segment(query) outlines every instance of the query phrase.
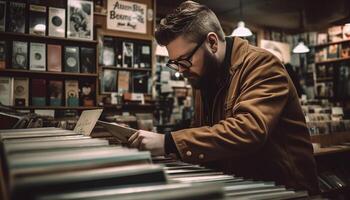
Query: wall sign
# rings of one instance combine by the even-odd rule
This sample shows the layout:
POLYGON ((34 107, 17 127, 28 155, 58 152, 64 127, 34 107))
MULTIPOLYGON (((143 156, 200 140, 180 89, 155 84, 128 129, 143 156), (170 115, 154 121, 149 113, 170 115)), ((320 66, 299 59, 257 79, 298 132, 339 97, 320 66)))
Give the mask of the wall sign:
POLYGON ((146 26, 147 18, 146 20, 147 9, 147 5, 133 2, 129 1, 115 0, 108 0, 108 4, 107 7, 108 11, 107 16, 107 29, 123 31, 139 33, 146 33, 146 26))

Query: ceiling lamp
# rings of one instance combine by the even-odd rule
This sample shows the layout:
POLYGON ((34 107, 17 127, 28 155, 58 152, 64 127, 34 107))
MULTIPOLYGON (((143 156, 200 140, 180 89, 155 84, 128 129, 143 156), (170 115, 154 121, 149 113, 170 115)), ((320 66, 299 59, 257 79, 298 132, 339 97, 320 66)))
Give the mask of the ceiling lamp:
MULTIPOLYGON (((302 41, 300 34, 299 36, 299 41, 297 45, 293 48, 292 52, 298 54, 307 53, 311 50, 304 44, 303 39, 302 41)), ((300 9, 300 10, 300 28, 303 32, 304 30, 303 13, 302 9, 300 9)))
MULTIPOLYGON (((236 29, 234 29, 231 35, 234 36, 243 37, 247 37, 252 36, 252 32, 250 31, 251 30, 245 27, 245 23, 243 21, 239 21, 236 29)), ((240 19, 242 19, 242 5, 241 0, 239 2, 240 15, 240 19)))
POLYGON ((308 53, 310 50, 304 43, 302 40, 299 40, 299 44, 298 42, 297 46, 294 47, 292 51, 294 53, 300 54, 303 53, 308 53))

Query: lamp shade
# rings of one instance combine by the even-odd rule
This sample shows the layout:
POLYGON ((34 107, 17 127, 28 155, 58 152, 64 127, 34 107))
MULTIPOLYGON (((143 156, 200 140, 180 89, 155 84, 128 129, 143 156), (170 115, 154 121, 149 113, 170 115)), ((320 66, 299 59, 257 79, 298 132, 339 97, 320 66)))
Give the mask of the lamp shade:
POLYGON ((232 34, 231 34, 232 36, 245 37, 252 36, 252 32, 250 31, 251 30, 245 27, 245 23, 243 21, 239 21, 238 24, 237 28, 233 30, 232 34))
POLYGON ((298 54, 303 53, 307 53, 311 50, 303 43, 305 42, 301 41, 297 44, 298 45, 294 47, 292 51, 294 53, 300 53, 298 54))

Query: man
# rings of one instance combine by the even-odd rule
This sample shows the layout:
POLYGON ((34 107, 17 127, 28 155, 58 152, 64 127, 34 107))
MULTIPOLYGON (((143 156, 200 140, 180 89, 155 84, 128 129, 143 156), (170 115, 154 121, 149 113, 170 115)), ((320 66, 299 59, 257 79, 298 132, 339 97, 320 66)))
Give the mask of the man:
POLYGON ((204 165, 243 177, 266 181, 270 180, 297 189, 305 189, 313 194, 318 192, 318 186, 313 151, 308 131, 295 88, 285 69, 279 60, 270 53, 262 49, 251 46, 244 40, 234 37, 225 37, 219 22, 214 13, 205 6, 191 1, 186 1, 164 19, 162 20, 156 32, 156 39, 160 45, 165 45, 169 53, 168 67, 177 70, 187 77, 194 89, 195 110, 194 127, 170 133, 165 135, 146 131, 139 131, 129 138, 129 145, 144 150, 150 150, 153 155, 176 154, 185 162, 204 165))

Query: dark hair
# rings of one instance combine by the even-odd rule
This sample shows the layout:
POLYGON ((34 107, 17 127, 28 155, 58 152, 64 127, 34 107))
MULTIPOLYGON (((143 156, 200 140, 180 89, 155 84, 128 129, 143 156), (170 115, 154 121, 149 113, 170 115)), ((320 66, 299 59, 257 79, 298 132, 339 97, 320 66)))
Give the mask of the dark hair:
POLYGON ((161 20, 155 32, 155 37, 158 43, 159 44, 164 46, 168 44, 179 36, 184 35, 189 40, 194 42, 198 42, 204 38, 210 32, 214 32, 218 35, 219 39, 223 41, 225 36, 219 21, 217 17, 207 6, 191 1, 185 1, 178 6, 174 11, 161 20))

